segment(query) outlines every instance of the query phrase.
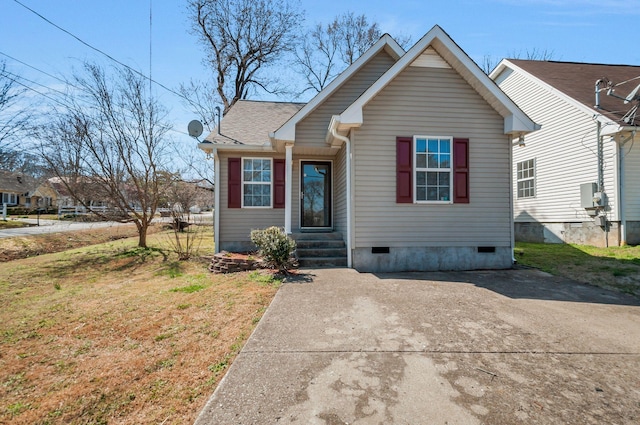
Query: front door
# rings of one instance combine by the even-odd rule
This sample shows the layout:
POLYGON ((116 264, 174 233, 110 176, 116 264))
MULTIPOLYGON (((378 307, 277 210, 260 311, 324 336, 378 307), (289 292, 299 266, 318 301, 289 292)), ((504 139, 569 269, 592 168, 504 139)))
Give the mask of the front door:
POLYGON ((331 209, 332 211, 331 198, 331 162, 307 161, 302 161, 301 166, 301 216, 301 228, 331 228, 332 224, 331 209))

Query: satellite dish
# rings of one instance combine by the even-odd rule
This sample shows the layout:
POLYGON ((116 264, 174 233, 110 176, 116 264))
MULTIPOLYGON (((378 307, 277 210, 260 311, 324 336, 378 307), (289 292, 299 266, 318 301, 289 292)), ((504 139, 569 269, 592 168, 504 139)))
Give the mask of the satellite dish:
POLYGON ((188 127, 188 132, 190 136, 196 138, 200 136, 203 132, 203 126, 201 122, 197 120, 193 120, 189 122, 188 127))
POLYGON ((624 100, 624 104, 627 104, 631 102, 636 99, 636 96, 640 90, 640 85, 638 85, 624 100))

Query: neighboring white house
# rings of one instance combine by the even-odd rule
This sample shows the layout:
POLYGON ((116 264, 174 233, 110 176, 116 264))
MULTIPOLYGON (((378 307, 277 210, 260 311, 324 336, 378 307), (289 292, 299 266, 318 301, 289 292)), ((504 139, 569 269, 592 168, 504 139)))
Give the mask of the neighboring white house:
POLYGON ((513 146, 513 190, 516 239, 521 241, 578 243, 599 246, 633 244, 640 243, 640 145, 640 134, 636 134, 640 120, 640 114, 636 114, 639 102, 640 66, 614 65, 504 59, 489 76, 517 105, 542 128, 524 139, 524 146, 513 146))
POLYGON ((536 124, 517 107, 440 27, 436 26, 406 52, 387 34, 307 104, 240 101, 223 117, 221 125, 198 146, 215 158, 215 250, 253 250, 249 235, 252 229, 279 225, 298 240, 298 254, 308 260, 325 252, 335 257, 334 244, 345 244, 345 265, 367 272, 507 268, 512 267, 513 231, 511 188, 511 145, 521 137, 537 129, 536 124), (318 246, 301 247, 310 240, 318 240, 318 246), (328 247, 322 247, 319 240, 325 238, 328 247))

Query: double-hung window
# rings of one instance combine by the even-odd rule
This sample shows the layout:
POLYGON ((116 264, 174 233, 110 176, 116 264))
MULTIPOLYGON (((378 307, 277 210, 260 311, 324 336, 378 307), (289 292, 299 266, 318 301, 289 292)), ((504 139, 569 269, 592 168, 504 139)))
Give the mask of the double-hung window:
POLYGON ((18 201, 18 196, 14 193, 2 193, 1 200, 0 204, 15 205, 17 205, 18 201))
POLYGON ((517 198, 526 198, 535 197, 535 168, 536 164, 535 159, 531 159, 517 163, 517 198))
POLYGON ((452 203, 452 184, 452 137, 414 136, 414 162, 415 202, 433 202, 452 203))
POLYGON ((257 207, 268 208, 272 206, 272 160, 269 158, 242 158, 242 193, 243 207, 257 207))

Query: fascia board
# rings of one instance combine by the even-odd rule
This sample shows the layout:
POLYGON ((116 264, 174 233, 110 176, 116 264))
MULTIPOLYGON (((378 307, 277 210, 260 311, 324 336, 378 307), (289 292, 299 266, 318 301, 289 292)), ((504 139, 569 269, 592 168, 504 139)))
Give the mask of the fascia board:
MULTIPOLYGON (((516 119, 511 121, 519 123, 520 132, 530 132, 536 130, 536 124, 523 112, 514 103, 467 55, 446 33, 442 28, 436 25, 366 91, 340 115, 340 120, 343 124, 362 125, 363 121, 362 108, 401 72, 408 66, 430 45, 437 39, 459 62, 462 66, 466 68, 482 87, 478 87, 472 82, 466 81, 477 89, 484 89, 494 96, 509 113, 516 119)), ((460 69, 453 68, 460 74, 460 69)), ((505 129, 508 127, 505 120, 505 129)))
POLYGON ((240 151, 267 152, 271 152, 275 151, 272 145, 268 142, 262 145, 233 145, 219 144, 207 142, 203 142, 198 144, 198 148, 210 154, 215 149, 220 152, 231 151, 240 151))
POLYGON ((301 121, 320 105, 369 61, 383 49, 397 60, 405 53, 401 46, 388 34, 384 34, 377 42, 319 93, 277 130, 273 133, 274 139, 286 141, 295 141, 295 131, 297 123, 301 121))
POLYGON ((505 58, 501 63, 504 65, 501 71, 495 74, 492 71, 492 76, 497 78, 498 75, 507 67, 520 74, 531 81, 540 86, 552 94, 562 99, 587 115, 592 116, 603 124, 605 124, 611 121, 610 119, 604 116, 595 108, 590 108, 549 84, 514 64, 505 58))

